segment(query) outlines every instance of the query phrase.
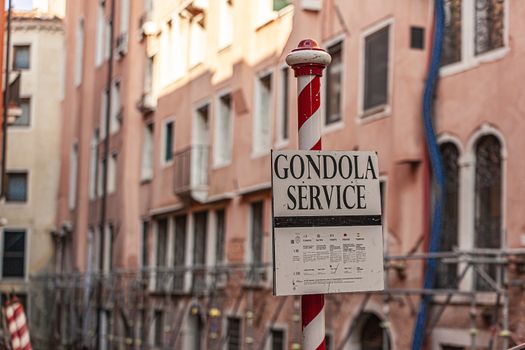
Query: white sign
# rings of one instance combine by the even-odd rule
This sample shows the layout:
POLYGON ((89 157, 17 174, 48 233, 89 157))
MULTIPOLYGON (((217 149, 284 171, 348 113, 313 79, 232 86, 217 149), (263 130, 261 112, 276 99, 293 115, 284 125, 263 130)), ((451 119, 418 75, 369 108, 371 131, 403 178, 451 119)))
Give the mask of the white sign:
POLYGON ((381 220, 381 203, 377 155, 372 152, 319 151, 277 151, 272 153, 273 236, 273 251, 274 295, 290 295, 319 294, 380 290, 384 289, 383 260, 383 242, 381 220))

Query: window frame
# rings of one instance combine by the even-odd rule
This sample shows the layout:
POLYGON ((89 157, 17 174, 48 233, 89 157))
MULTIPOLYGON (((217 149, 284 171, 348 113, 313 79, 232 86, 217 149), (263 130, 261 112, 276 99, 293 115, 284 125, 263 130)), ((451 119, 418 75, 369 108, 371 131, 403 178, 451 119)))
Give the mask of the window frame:
POLYGON ((78 191, 78 180, 79 158, 79 144, 76 139, 72 144, 70 149, 69 164, 69 169, 68 200, 68 210, 73 210, 77 207, 78 191))
POLYGON ((223 50, 233 45, 235 34, 235 20, 234 22, 235 14, 235 8, 232 0, 220 0, 219 7, 219 14, 222 16, 219 18, 218 25, 219 25, 217 37, 217 43, 218 51, 223 50), (231 28, 225 29, 225 22, 227 26, 231 26, 231 28))
POLYGON ((160 151, 161 159, 161 166, 165 168, 173 164, 175 157, 175 144, 176 122, 176 118, 173 116, 167 118, 162 121, 161 140, 161 153, 160 151), (167 127, 170 123, 172 124, 171 147, 171 159, 166 159, 167 155, 168 155, 167 150, 167 127))
POLYGON ((143 128, 143 134, 141 152, 142 152, 141 159, 141 165, 140 182, 146 182, 151 181, 154 175, 155 161, 155 122, 151 121, 144 123, 143 128), (150 146, 146 151, 146 132, 150 132, 151 129, 151 142, 150 146), (150 158, 147 171, 144 167, 145 165, 145 158, 146 154, 150 158))
POLYGON ((5 203, 11 205, 29 205, 30 203, 30 171, 26 169, 7 169, 6 174, 7 179, 6 180, 6 192, 5 203), (25 174, 26 176, 26 191, 25 200, 20 201, 18 200, 10 200, 8 199, 9 187, 9 175, 12 174, 25 174))
MULTIPOLYGON (((501 160, 502 164, 501 175, 501 246, 503 250, 507 245, 506 233, 507 231, 507 218, 506 220, 507 206, 506 197, 508 192, 507 187, 507 143, 503 134, 497 129, 487 123, 483 123, 478 129, 473 132, 464 146, 460 141, 458 137, 446 132, 442 133, 438 138, 438 144, 442 144, 446 142, 454 143, 458 149, 460 154, 459 161, 459 175, 460 179, 459 188, 459 212, 458 245, 460 250, 471 250, 475 245, 475 229, 474 225, 475 215, 475 182, 476 148, 479 140, 484 136, 491 135, 495 137, 499 140, 501 148, 501 160)), ((468 271, 465 276, 459 284, 458 289, 464 291, 470 291, 475 290, 473 271, 468 271)), ((490 291, 487 293, 477 293, 476 298, 476 302, 481 304, 494 303, 496 299, 496 293, 490 291)), ((460 302, 465 300, 460 296, 455 296, 452 300, 460 302)), ((465 267, 465 263, 458 263, 459 272, 465 267)), ((442 301, 445 299, 438 296, 436 299, 442 301)))
POLYGON ((110 118, 109 129, 109 134, 112 135, 119 131, 122 123, 123 116, 122 93, 122 79, 119 77, 112 79, 111 86, 111 93, 108 97, 111 102, 110 118))
POLYGON ((358 107, 356 124, 362 124, 386 117, 391 116, 391 111, 394 71, 394 66, 393 62, 395 41, 395 21, 393 17, 391 17, 374 24, 364 30, 360 34, 360 58, 358 80, 358 96, 357 105, 358 107), (389 27, 388 40, 388 60, 387 64, 388 68, 387 79, 387 100, 385 104, 371 108, 367 110, 364 109, 365 83, 366 46, 366 38, 370 35, 375 33, 385 28, 385 27, 389 27))
POLYGON ((488 63, 502 59, 510 52, 509 39, 509 17, 510 5, 508 0, 504 0, 503 29, 503 46, 480 54, 476 56, 475 49, 475 0, 462 0, 461 15, 461 43, 461 60, 441 67, 439 72, 442 77, 456 74, 479 66, 484 63, 488 63))
POLYGON ((149 267, 150 259, 150 246, 149 244, 152 221, 146 218, 142 218, 140 222, 141 226, 140 235, 141 233, 140 248, 140 261, 139 261, 141 269, 146 269, 149 267))
POLYGON ((271 68, 265 68, 258 71, 255 76, 254 83, 253 107, 252 120, 251 158, 258 158, 264 156, 269 155, 271 150, 274 138, 273 132, 274 122, 273 120, 275 103, 275 73, 273 67, 271 68), (270 76, 270 86, 268 116, 269 128, 269 134, 267 137, 269 138, 268 147, 264 149, 264 139, 262 134, 259 140, 259 144, 257 146, 255 136, 257 130, 261 127, 262 123, 261 102, 261 90, 262 92, 261 80, 270 76))
POLYGON ((88 199, 93 200, 97 198, 98 173, 99 161, 99 154, 98 150, 99 138, 99 128, 93 130, 91 137, 90 146, 89 172, 88 191, 88 199))
POLYGON ((219 91, 215 99, 214 115, 212 116, 213 124, 209 126, 213 128, 213 139, 212 143, 213 151, 213 170, 231 165, 233 158, 233 146, 235 125, 235 111, 233 97, 233 92, 230 88, 219 91), (223 142, 224 138, 220 136, 222 131, 218 127, 223 125, 222 121, 219 126, 219 118, 223 117, 221 113, 221 99, 228 94, 230 98, 230 136, 231 144, 227 145, 229 149, 229 155, 228 159, 218 155, 223 151, 219 151, 218 143, 219 137, 221 140, 221 150, 224 146, 223 142))
POLYGON ((15 71, 26 71, 31 70, 31 63, 32 59, 31 54, 32 50, 31 49, 31 43, 14 43, 16 44, 12 44, 13 52, 12 70, 15 71), (27 48, 28 50, 28 63, 27 67, 19 67, 16 65, 17 51, 23 48, 27 48))
POLYGON ((105 48, 106 44, 106 37, 107 21, 106 16, 105 5, 104 1, 99 1, 97 5, 96 13, 95 28, 95 47, 94 51, 95 59, 95 67, 97 68, 101 66, 105 60, 105 53, 107 49, 105 48))
POLYGON ((322 47, 328 52, 330 48, 340 44, 341 46, 341 61, 342 65, 341 80, 341 99, 339 109, 340 107, 340 119, 328 124, 327 123, 327 116, 328 100, 327 96, 328 88, 328 69, 325 69, 321 82, 321 90, 322 95, 320 109, 321 109, 322 123, 322 129, 324 132, 328 132, 340 129, 344 126, 344 116, 345 96, 344 92, 346 87, 345 71, 346 72, 345 66, 346 54, 345 46, 346 40, 345 35, 338 35, 330 40, 326 41, 322 47))
POLYGON ((28 111, 29 117, 28 115, 28 120, 26 124, 16 124, 16 120, 17 122, 21 116, 17 118, 16 117, 15 123, 9 124, 8 126, 10 130, 29 130, 31 129, 33 125, 32 121, 33 109, 32 96, 28 95, 30 96, 24 96, 20 97, 20 104, 19 108, 23 113, 22 103, 27 102, 29 106, 28 111))
POLYGON ((283 348, 284 350, 288 348, 288 328, 286 324, 278 323, 272 325, 268 325, 268 335, 266 344, 265 349, 268 350, 273 350, 273 331, 279 331, 283 332, 283 348))
POLYGON ((239 316, 231 313, 228 313, 224 319, 224 324, 223 330, 224 328, 225 337, 228 341, 225 342, 224 347, 225 350, 230 350, 229 337, 229 323, 230 319, 234 319, 238 321, 239 321, 239 346, 238 350, 242 350, 243 349, 244 329, 243 321, 242 317, 239 316))
POLYGON ((206 23, 206 17, 203 12, 202 14, 195 15, 190 18, 188 22, 188 32, 187 36, 188 38, 187 42, 188 46, 188 69, 192 70, 191 69, 202 64, 206 60, 207 50, 206 39, 208 33, 206 23), (200 47, 196 45, 192 45, 192 43, 198 43, 202 45, 200 47))
POLYGON ((31 233, 29 228, 23 227, 2 227, 0 230, 2 233, 2 237, 0 240, 0 279, 8 281, 12 280, 21 281, 29 281, 29 268, 28 259, 30 252, 30 244, 29 240, 31 233), (5 243, 5 231, 24 232, 24 275, 21 277, 4 277, 3 274, 4 257, 5 243))
POLYGON ((117 191, 118 183, 118 151, 112 151, 108 157, 107 172, 107 195, 112 194, 117 191))
POLYGON ((81 85, 83 79, 84 57, 85 51, 84 53, 85 39, 86 38, 85 31, 85 22, 84 17, 80 17, 77 23, 76 28, 75 34, 76 38, 75 47, 75 53, 74 51, 75 56, 74 61, 75 61, 74 74, 74 86, 77 87, 81 85))
MULTIPOLYGON (((438 145, 440 152, 443 156, 442 148, 446 145, 451 145, 457 152, 457 174, 454 174, 457 176, 456 201, 457 201, 456 206, 457 213, 456 214, 456 221, 457 219, 455 230, 456 247, 460 248, 461 224, 461 205, 462 167, 461 158, 463 154, 463 151, 459 143, 455 138, 449 137, 443 137, 438 140, 438 145)), ((460 264, 445 264, 440 260, 438 259, 436 269, 436 277, 434 283, 434 288, 445 288, 440 285, 439 274, 442 273, 446 275, 445 280, 449 279, 448 275, 453 269, 454 266, 456 270, 456 277, 459 277, 460 268, 460 264), (447 269, 450 265, 451 269, 447 269)), ((447 185, 446 176, 445 164, 443 164, 445 179, 445 186, 443 189, 443 199, 445 202, 447 193, 445 190, 447 185)), ((442 218, 441 235, 441 242, 442 244, 444 239, 443 235, 445 232, 443 228, 445 220, 446 219, 442 218)), ((457 280, 452 282, 456 284, 449 287, 451 288, 459 288, 459 284, 457 280)), ((441 246, 439 251, 444 252, 443 247, 441 246)), ((442 160, 446 159, 442 156, 442 160)))
POLYGON ((277 91, 277 106, 278 110, 276 114, 277 118, 275 144, 277 148, 285 148, 289 143, 292 131, 291 114, 291 88, 293 81, 291 78, 291 73, 293 77, 293 71, 286 63, 278 66, 278 75, 279 85, 277 91), (287 133, 285 138, 283 134, 285 122, 285 117, 286 115, 287 133), (285 91, 283 71, 287 71, 286 80, 287 82, 285 91))

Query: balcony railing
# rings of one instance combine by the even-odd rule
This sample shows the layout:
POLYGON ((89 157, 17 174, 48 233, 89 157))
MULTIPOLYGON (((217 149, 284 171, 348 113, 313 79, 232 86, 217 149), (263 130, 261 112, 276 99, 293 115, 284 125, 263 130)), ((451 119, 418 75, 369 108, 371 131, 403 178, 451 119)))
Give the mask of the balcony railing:
POLYGON ((207 193, 208 185, 208 145, 193 145, 175 154, 174 161, 174 193, 182 198, 189 197, 196 199, 200 198, 207 193))

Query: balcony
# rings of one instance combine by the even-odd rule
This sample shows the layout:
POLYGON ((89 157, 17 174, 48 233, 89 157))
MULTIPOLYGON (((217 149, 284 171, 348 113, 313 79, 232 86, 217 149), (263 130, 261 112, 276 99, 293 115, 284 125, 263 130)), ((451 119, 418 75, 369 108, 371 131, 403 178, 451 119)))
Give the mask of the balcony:
POLYGON ((155 112, 157 105, 157 101, 153 94, 148 92, 145 92, 137 103, 136 106, 140 113, 141 113, 145 116, 155 112))
POLYGON ((206 198, 208 190, 208 145, 193 145, 175 154, 174 161, 174 193, 184 200, 195 200, 202 203, 206 198))

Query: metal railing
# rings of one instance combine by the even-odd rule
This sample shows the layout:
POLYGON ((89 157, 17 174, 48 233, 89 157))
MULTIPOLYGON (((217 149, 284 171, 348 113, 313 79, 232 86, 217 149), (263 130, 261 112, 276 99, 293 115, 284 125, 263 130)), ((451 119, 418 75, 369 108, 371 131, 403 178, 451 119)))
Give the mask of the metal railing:
MULTIPOLYGON (((112 314, 125 319, 124 323, 135 327, 118 333, 118 326, 108 336, 113 344, 133 344, 132 349, 148 349, 154 347, 145 344, 155 324, 151 310, 162 310, 173 317, 165 347, 174 346, 180 330, 182 316, 196 300, 209 300, 200 306, 222 308, 220 300, 248 300, 251 292, 271 295, 271 267, 270 263, 254 264, 239 263, 210 266, 201 265, 173 267, 159 267, 129 270, 116 270, 109 273, 43 275, 31 277, 31 318, 41 316, 46 318, 32 324, 47 324, 46 330, 60 339, 67 339, 71 343, 80 342, 93 337, 93 324, 97 310, 113 310, 112 314), (70 327, 64 327, 64 321, 54 323, 65 313, 73 313, 68 322, 72 322, 70 327), (67 328, 70 334, 60 334, 67 328), (102 293, 102 297, 97 299, 98 293, 102 293), (101 299, 102 305, 96 303, 101 299)), ((488 307, 486 299, 477 299, 482 295, 493 294, 494 308, 501 316, 491 327, 498 330, 491 340, 495 350, 510 345, 509 288, 517 287, 522 288, 525 284, 525 250, 474 249, 470 251, 457 251, 432 253, 417 253, 402 255, 386 255, 384 260, 385 272, 385 291, 364 294, 382 294, 386 304, 405 298, 427 295, 435 299, 433 316, 429 321, 427 332, 431 333, 440 320, 446 307, 456 307, 452 299, 462 300, 460 305, 470 304, 472 309, 488 307), (411 278, 419 273, 431 258, 444 265, 457 266, 457 273, 454 277, 455 282, 445 288, 421 289, 419 282, 411 278), (490 291, 476 289, 476 279, 481 279, 490 287, 490 291), (497 272, 497 279, 487 272, 486 266, 492 266, 497 272)), ((33 327, 32 331, 40 340, 46 337, 33 327)), ((350 336, 346 335, 334 349, 339 349, 350 336)), ((47 349, 61 349, 53 341, 47 349)), ((471 321, 472 330, 478 326, 474 317, 471 321)), ((391 316, 385 311, 385 325, 391 316)), ((475 332, 471 343, 476 344, 475 332)), ((371 298, 365 297, 363 303, 367 302, 371 298)), ((236 305, 241 305, 242 301, 235 301, 236 305)))

